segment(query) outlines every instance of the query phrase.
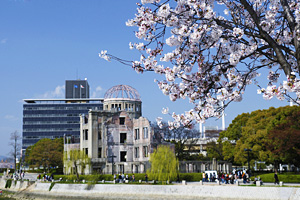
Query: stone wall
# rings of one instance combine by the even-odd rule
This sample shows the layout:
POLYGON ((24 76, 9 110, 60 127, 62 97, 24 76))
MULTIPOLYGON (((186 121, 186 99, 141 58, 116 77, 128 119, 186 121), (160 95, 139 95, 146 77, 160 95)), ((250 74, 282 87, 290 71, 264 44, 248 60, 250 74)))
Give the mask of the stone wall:
MULTIPOLYGON (((167 185, 163 186, 159 185, 138 185, 116 184, 98 184, 94 185, 82 184, 60 184, 56 183, 50 191, 49 190, 51 183, 46 183, 38 182, 21 192, 30 195, 35 195, 39 196, 44 195, 55 197, 82 197, 84 198, 89 197, 96 198, 115 199, 117 198, 124 199, 194 199, 198 198, 205 199, 248 199, 271 200, 296 200, 300 199, 300 188, 296 187, 244 187, 228 185, 167 185)), ((0 189, 4 189, 1 180, 0 189)))

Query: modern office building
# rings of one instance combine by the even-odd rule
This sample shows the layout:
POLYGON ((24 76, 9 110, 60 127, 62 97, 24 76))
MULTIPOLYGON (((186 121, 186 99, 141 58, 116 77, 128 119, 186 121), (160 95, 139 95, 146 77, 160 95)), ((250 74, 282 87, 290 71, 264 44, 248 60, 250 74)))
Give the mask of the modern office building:
POLYGON ((100 98, 96 99, 89 99, 89 86, 86 80, 77 80, 73 81, 66 81, 66 99, 25 99, 23 106, 23 126, 22 149, 25 150, 29 146, 34 144, 41 139, 46 138, 54 139, 57 138, 64 137, 64 135, 72 136, 73 140, 79 140, 80 132, 80 115, 88 114, 88 110, 103 110, 103 99, 100 98), (83 87, 81 91, 77 89, 83 86, 85 90, 83 93, 83 87), (73 93, 74 90, 74 98, 68 95, 73 93), (78 88, 74 88, 76 84, 78 88), (77 98, 81 96, 83 98, 77 98))

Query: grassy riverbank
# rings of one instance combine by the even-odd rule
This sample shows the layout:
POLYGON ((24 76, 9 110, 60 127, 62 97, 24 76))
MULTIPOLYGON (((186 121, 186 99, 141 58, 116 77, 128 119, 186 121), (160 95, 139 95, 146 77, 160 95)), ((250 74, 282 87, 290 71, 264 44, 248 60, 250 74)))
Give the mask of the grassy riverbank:
POLYGON ((0 194, 0 200, 16 200, 14 197, 13 199, 14 193, 8 191, 4 191, 3 189, 2 194, 1 196, 0 194))

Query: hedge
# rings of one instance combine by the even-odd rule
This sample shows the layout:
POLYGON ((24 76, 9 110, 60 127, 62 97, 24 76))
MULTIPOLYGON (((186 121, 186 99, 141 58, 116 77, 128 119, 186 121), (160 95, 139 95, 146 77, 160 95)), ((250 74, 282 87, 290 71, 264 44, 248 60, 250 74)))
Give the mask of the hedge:
POLYGON ((5 188, 10 188, 12 184, 12 179, 8 179, 6 182, 5 188))
POLYGON ((62 176, 63 172, 62 168, 57 168, 55 169, 51 169, 50 168, 49 173, 48 170, 40 169, 32 170, 28 170, 25 172, 32 173, 37 173, 44 174, 45 171, 48 175, 48 173, 53 174, 51 173, 57 174, 61 174, 62 176))
POLYGON ((179 176, 179 181, 185 180, 189 182, 200 182, 198 181, 202 180, 202 173, 180 173, 179 176))
MULTIPOLYGON (((105 180, 106 181, 111 181, 113 180, 113 176, 111 175, 106 174, 102 175, 100 174, 96 174, 98 175, 80 175, 79 177, 80 181, 84 180, 88 181, 92 181, 93 182, 105 180)), ((54 179, 57 180, 62 179, 62 181, 66 182, 67 180, 73 182, 75 180, 76 182, 77 178, 76 175, 54 175, 54 179)))
MULTIPOLYGON (((103 174, 105 175, 97 174, 95 175, 80 175, 80 181, 85 180, 89 182, 95 182, 104 180, 107 181, 112 181, 113 179, 113 175, 109 174, 103 174)), ((286 183, 300 183, 300 174, 289 173, 285 173, 279 174, 278 172, 279 181, 282 181, 286 183)), ((202 180, 202 173, 179 173, 179 177, 178 181, 180 181, 185 180, 189 182, 197 182, 201 180, 202 180)), ((68 181, 72 182, 75 180, 77 180, 76 175, 54 175, 54 179, 57 180, 61 178, 62 178, 63 181, 69 180, 68 181)), ((257 176, 258 177, 259 176, 263 182, 274 182, 274 173, 270 173, 266 174, 262 174, 257 176)), ((145 173, 141 173, 143 174, 134 174, 135 176, 135 181, 137 182, 140 180, 145 181, 145 173)), ((128 174, 127 173, 128 177, 132 177, 133 174, 128 174)), ((251 179, 254 180, 255 176, 252 176, 251 179)), ((150 177, 148 180, 151 181, 150 177)))
MULTIPOLYGON (((80 175, 80 181, 84 180, 89 181, 93 181, 93 182, 105 180, 106 181, 112 181, 113 179, 113 175, 109 174, 97 174, 95 175, 80 175)), ((196 182, 202 180, 202 173, 179 173, 179 181, 185 180, 191 182, 196 182)), ((60 177, 64 182, 67 180, 71 182, 76 181, 77 179, 76 175, 54 175, 54 179, 59 181, 60 177)), ((136 183, 137 182, 140 180, 145 181, 145 173, 141 173, 137 174, 134 174, 135 178, 136 183)), ((130 180, 133 174, 126 174, 124 175, 128 175, 128 176, 130 180)), ((148 181, 151 181, 150 177, 149 179, 148 177, 148 181)), ((116 178, 118 179, 118 173, 116 178)))
MULTIPOLYGON (((80 175, 79 177, 80 181, 84 180, 89 181, 101 181, 103 180, 108 181, 112 181, 114 180, 113 175, 109 174, 97 174, 95 175, 80 175)), ((67 180, 72 182, 75 180, 76 182, 77 178, 76 175, 54 175, 54 179, 57 180, 62 179, 62 181, 66 181, 67 180)), ((140 180, 145 181, 145 173, 141 174, 134 174, 135 178, 135 181, 139 181, 140 180)), ((131 178, 133 174, 125 174, 130 178, 131 178)), ((117 180, 118 178, 118 174, 116 178, 117 180)))
MULTIPOLYGON (((0 173, 4 173, 4 170, 6 173, 7 169, 7 168, 0 168, 0 173)), ((14 173, 14 169, 10 169, 9 167, 10 173, 14 173)))

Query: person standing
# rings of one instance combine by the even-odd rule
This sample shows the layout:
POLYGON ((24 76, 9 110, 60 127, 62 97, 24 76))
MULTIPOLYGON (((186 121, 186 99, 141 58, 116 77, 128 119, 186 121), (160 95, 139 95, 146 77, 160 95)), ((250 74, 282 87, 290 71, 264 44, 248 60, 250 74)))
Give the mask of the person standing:
POLYGON ((222 183, 225 183, 225 175, 226 174, 222 173, 221 178, 222 183))
POLYGON ((206 175, 204 171, 202 174, 203 179, 202 177, 202 182, 205 182, 206 178, 206 175))
POLYGON ((145 176, 145 182, 148 183, 148 177, 146 173, 145 176))
POLYGON ((247 174, 243 173, 243 177, 242 175, 243 179, 243 183, 246 184, 247 182, 247 174))
POLYGON ((279 186, 279 179, 277 173, 278 172, 275 172, 274 177, 275 181, 275 185, 278 184, 279 186))

